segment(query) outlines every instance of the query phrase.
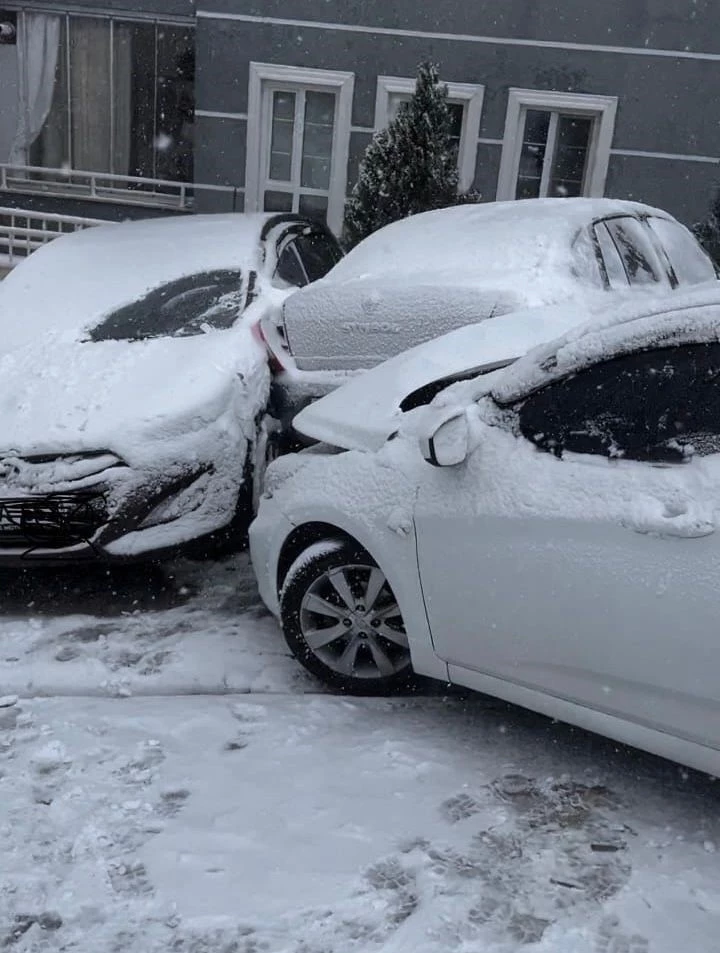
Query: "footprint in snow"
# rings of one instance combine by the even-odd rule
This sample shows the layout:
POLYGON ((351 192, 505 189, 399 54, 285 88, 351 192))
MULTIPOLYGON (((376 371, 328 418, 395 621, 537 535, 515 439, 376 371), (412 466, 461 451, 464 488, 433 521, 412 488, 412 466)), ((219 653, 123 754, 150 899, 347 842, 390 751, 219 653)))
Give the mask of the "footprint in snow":
POLYGON ((190 791, 182 788, 176 789, 168 789, 161 792, 159 804, 155 807, 155 812, 162 817, 167 818, 175 818, 181 811, 185 802, 190 796, 190 791))

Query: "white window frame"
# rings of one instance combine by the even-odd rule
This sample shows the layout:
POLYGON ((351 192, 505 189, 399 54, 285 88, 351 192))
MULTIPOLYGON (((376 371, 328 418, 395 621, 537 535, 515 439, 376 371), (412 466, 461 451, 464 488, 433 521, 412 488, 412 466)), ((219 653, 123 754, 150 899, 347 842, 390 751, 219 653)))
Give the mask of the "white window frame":
MULTIPOLYGON (((485 89, 483 85, 448 82, 442 82, 448 88, 448 102, 462 104, 464 108, 464 119, 460 142, 458 160, 459 181, 460 191, 467 191, 474 182, 477 160, 477 149, 485 89)), ((392 95, 398 94, 412 96, 416 87, 416 79, 406 77, 378 76, 375 109, 375 132, 379 131, 387 126, 390 116, 390 103, 392 95)))
POLYGON ((588 150, 588 166, 586 172, 583 193, 585 197, 600 197, 604 194, 618 102, 617 97, 510 88, 496 198, 500 200, 511 200, 515 198, 525 124, 525 116, 528 108, 591 118, 595 120, 588 150))
POLYGON ((344 218, 354 82, 354 73, 250 62, 249 78, 246 173, 245 182, 245 211, 262 211, 265 180, 262 172, 270 143, 270 131, 264 108, 263 93, 276 85, 301 90, 313 90, 336 93, 336 107, 328 202, 327 222, 333 232, 340 235, 344 218))

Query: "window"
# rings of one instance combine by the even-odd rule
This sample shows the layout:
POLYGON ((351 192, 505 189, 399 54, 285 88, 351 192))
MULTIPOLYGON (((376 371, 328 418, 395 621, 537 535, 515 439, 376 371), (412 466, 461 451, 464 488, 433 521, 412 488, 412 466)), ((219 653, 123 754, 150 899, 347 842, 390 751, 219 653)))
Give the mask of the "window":
POLYGON ((617 102, 616 98, 610 97, 526 90, 510 88, 497 195, 498 199, 518 199, 551 196, 601 196, 604 191, 617 102))
POLYGON ((333 237, 326 233, 308 229, 294 237, 283 246, 278 256, 273 282, 278 288, 301 287, 323 277, 342 258, 342 253, 333 237))
MULTIPOLYGON (((138 177, 169 182, 191 182, 193 174, 194 56, 194 32, 191 27, 154 22, 79 16, 53 18, 60 26, 54 35, 57 48, 52 95, 42 129, 27 150, 28 165, 65 171, 62 181, 68 189, 79 191, 84 180, 67 175, 68 170, 138 177)), ((133 183, 131 188, 142 189, 142 183, 133 183)))
POLYGON ((665 271, 652 244, 651 236, 642 222, 631 217, 620 217, 606 220, 596 226, 596 234, 600 235, 605 231, 616 249, 626 274, 626 285, 651 285, 662 280, 665 271))
POLYGON ((297 212, 325 221, 338 233, 342 226, 345 198, 353 83, 353 74, 251 63, 250 72, 248 139, 248 155, 246 175, 246 209, 254 210, 297 212))
POLYGON ((694 454, 705 455, 720 452, 720 343, 675 346, 633 353, 595 365, 570 377, 553 383, 527 398, 518 408, 520 429, 523 435, 542 449, 560 456, 565 451, 656 462, 683 462, 694 454))
POLYGON ((715 279, 717 276, 712 261, 689 231, 677 221, 651 216, 646 220, 652 231, 663 247, 679 284, 693 284, 715 279))
MULTIPOLYGON (((475 175, 477 152, 477 146, 484 93, 484 87, 480 85, 456 83, 447 83, 452 125, 452 137, 457 147, 460 190, 465 191, 472 186, 475 175)), ((417 82, 412 78, 379 76, 377 86, 375 117, 375 130, 383 129, 395 116, 400 103, 411 98, 417 82)))

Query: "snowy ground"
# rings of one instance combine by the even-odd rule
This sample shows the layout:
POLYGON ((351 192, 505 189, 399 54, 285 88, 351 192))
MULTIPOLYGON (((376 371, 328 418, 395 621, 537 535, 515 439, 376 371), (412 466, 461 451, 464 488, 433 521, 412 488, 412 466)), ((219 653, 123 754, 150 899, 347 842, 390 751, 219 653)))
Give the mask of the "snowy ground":
POLYGON ((79 574, 28 581, 5 573, 0 618, 0 695, 20 695, 0 701, 0 950, 159 953, 506 953, 714 953, 719 950, 720 788, 704 777, 539 717, 476 697, 431 695, 380 700, 349 700, 324 694, 289 658, 274 623, 259 606, 246 556, 222 564, 180 563, 149 577, 146 570, 111 576, 79 574))

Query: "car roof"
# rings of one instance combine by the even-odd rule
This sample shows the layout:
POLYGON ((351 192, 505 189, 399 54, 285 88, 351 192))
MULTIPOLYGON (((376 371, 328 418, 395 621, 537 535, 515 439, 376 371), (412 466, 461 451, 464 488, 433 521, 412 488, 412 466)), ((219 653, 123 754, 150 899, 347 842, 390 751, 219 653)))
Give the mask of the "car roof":
POLYGON ((596 311, 593 318, 552 341, 538 346, 493 377, 489 392, 499 404, 508 404, 519 400, 554 380, 574 374, 599 361, 611 359, 632 352, 692 343, 710 343, 720 340, 720 282, 711 281, 688 292, 659 295, 651 294, 619 303, 615 301, 596 311))
POLYGON ((303 322, 316 308, 316 302, 339 309, 345 317, 356 319, 361 296, 372 295, 381 310, 392 311, 398 298, 407 308, 409 289, 422 286, 418 299, 428 300, 428 289, 434 289, 432 299, 442 308, 445 295, 443 289, 469 289, 479 292, 512 293, 517 299, 517 307, 535 307, 557 302, 605 288, 588 226, 600 219, 620 215, 672 217, 665 212, 639 203, 609 199, 553 198, 470 204, 418 214, 381 228, 350 251, 325 277, 291 296, 285 304, 287 321, 303 322))
POLYGON ((569 253, 579 230, 599 219, 615 215, 657 215, 669 219, 668 213, 639 203, 607 199, 567 198, 551 198, 470 204, 418 214, 391 224, 377 231, 358 245, 332 270, 325 281, 344 281, 370 273, 374 275, 425 272, 430 266, 435 274, 453 274, 460 277, 464 274, 478 272, 486 279, 495 271, 507 278, 508 271, 550 266, 560 263, 567 268, 569 253))
POLYGON ((29 330, 66 329, 89 326, 100 317, 162 285, 191 274, 221 269, 237 269, 242 273, 261 268, 263 260, 263 240, 273 225, 301 221, 297 216, 262 214, 229 213, 225 214, 188 215, 131 221, 88 228, 55 239, 36 251, 12 271, 0 285, 0 318, 4 325, 2 346, 7 346, 16 326, 19 338, 29 330))

